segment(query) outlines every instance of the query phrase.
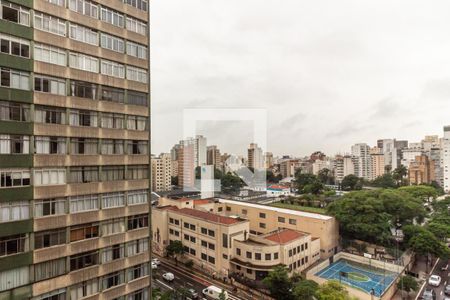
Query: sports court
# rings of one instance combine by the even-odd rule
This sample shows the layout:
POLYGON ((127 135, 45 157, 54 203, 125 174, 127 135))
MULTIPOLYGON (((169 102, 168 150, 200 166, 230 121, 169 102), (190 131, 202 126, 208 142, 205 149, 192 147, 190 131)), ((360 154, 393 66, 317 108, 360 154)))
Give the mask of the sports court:
POLYGON ((370 294, 373 289, 373 291, 375 296, 380 297, 394 280, 398 274, 380 269, 378 269, 346 260, 341 259, 327 267, 316 274, 316 276, 329 280, 336 280, 342 283, 364 291, 370 294))

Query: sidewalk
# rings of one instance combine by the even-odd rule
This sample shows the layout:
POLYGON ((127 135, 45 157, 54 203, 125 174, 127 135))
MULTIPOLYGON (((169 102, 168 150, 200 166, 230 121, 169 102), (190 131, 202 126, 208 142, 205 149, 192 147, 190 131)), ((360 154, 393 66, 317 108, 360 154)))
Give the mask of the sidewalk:
MULTIPOLYGON (((415 292, 411 292, 408 299, 415 299, 420 291, 421 285, 422 287, 423 282, 425 282, 428 275, 427 270, 426 261, 425 257, 421 257, 416 260, 416 261, 410 271, 419 275, 418 282, 419 286, 419 290, 415 292)), ((401 294, 402 296, 401 290, 397 290, 396 294, 392 297, 392 300, 402 300, 401 294)), ((428 272, 430 272, 435 262, 435 260, 434 259, 430 265, 428 265, 428 272)), ((406 293, 404 293, 404 298, 402 299, 406 299, 406 293)))

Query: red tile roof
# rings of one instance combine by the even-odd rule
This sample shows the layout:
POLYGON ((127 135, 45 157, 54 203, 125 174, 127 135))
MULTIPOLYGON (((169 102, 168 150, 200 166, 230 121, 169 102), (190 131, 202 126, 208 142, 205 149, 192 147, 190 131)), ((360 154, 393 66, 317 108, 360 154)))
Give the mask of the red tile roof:
POLYGON ((221 216, 213 213, 187 208, 183 208, 176 211, 179 213, 202 219, 213 222, 227 225, 229 224, 233 224, 238 223, 242 221, 242 219, 233 218, 229 217, 221 216))
POLYGON ((266 239, 280 244, 284 244, 290 242, 299 238, 306 235, 304 233, 289 229, 284 229, 270 234, 264 238, 266 239))
POLYGON ((175 206, 169 205, 165 205, 167 206, 160 206, 156 207, 157 209, 170 210, 177 210, 179 209, 175 206))
POLYGON ((207 204, 211 201, 207 199, 196 199, 198 200, 194 200, 194 205, 200 205, 207 204))

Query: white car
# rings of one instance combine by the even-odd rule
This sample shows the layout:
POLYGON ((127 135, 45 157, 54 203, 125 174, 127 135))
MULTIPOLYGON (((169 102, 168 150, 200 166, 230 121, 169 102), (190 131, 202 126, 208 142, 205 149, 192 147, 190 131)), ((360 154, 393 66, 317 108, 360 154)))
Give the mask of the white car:
POLYGON ((429 285, 437 287, 441 284, 441 277, 437 275, 431 275, 428 281, 429 285))
POLYGON ((165 273, 162 276, 165 280, 170 282, 174 280, 174 274, 169 272, 165 273))
POLYGON ((153 263, 158 266, 158 264, 159 266, 161 262, 160 261, 158 258, 153 258, 152 261, 152 265, 153 263))
POLYGON ((158 268, 157 264, 152 261, 151 264, 152 271, 154 269, 156 269, 158 268))

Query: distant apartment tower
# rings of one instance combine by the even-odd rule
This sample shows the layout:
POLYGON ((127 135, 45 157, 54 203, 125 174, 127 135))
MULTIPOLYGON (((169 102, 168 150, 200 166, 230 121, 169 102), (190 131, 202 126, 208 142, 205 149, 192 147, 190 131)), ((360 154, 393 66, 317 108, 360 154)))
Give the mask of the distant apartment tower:
POLYGON ((217 169, 221 170, 222 168, 221 156, 220 151, 216 145, 212 145, 207 147, 207 165, 212 165, 217 169))
POLYGON ((195 162, 195 153, 193 144, 185 144, 177 150, 178 152, 178 185, 186 189, 192 189, 195 185, 195 171, 196 167, 195 162))
POLYGON ((326 160, 322 160, 318 159, 312 163, 312 172, 314 175, 318 175, 321 170, 326 169, 330 169, 330 161, 326 160))
POLYGON ((370 148, 367 144, 363 143, 359 143, 352 146, 351 151, 352 151, 352 155, 354 158, 355 175, 361 178, 367 179, 370 180, 371 176, 371 163, 370 148))
POLYGON ((370 154, 371 158, 371 169, 370 167, 371 174, 370 179, 373 180, 379 177, 384 175, 386 171, 385 162, 385 158, 384 154, 380 153, 372 153, 374 154, 370 154))
POLYGON ((354 175, 355 171, 354 165, 352 157, 348 155, 344 156, 339 155, 334 159, 333 164, 334 168, 335 178, 337 182, 342 182, 343 178, 349 175, 354 175))
POLYGON ((299 160, 295 159, 287 159, 280 162, 280 174, 281 174, 283 178, 292 177, 294 177, 296 171, 299 167, 300 165, 299 160))
POLYGON ((444 129, 444 136, 442 144, 443 152, 443 179, 444 185, 443 187, 446 193, 450 193, 450 126, 445 126, 444 129))
POLYGON ((1 73, 0 98, 0 299, 149 299, 149 209, 148 200, 150 184, 149 137, 149 121, 150 111, 148 81, 149 71, 148 1, 108 0, 14 0, 8 1, 0 0, 0 29, 1 41, 0 64, 1 73))
POLYGON ((152 181, 152 191, 158 192, 167 191, 171 190, 172 164, 171 157, 169 153, 163 153, 156 157, 152 157, 151 161, 152 181))
POLYGON ((185 140, 180 141, 180 146, 185 146, 190 145, 192 146, 193 162, 195 167, 201 166, 206 164, 207 162, 207 142, 206 138, 200 135, 198 135, 194 138, 188 138, 185 140))
POLYGON ((264 155, 264 159, 265 169, 270 169, 274 166, 274 162, 273 153, 271 152, 266 152, 264 155))
POLYGON ((263 169, 264 167, 264 163, 263 152, 261 148, 255 143, 251 143, 248 149, 248 153, 247 160, 248 158, 247 165, 247 166, 256 170, 257 169, 263 169))
POLYGON ((429 184, 435 180, 435 169, 434 171, 435 166, 434 162, 430 160, 428 156, 424 155, 416 156, 415 160, 411 162, 409 168, 408 172, 410 184, 414 185, 425 184, 429 184))

